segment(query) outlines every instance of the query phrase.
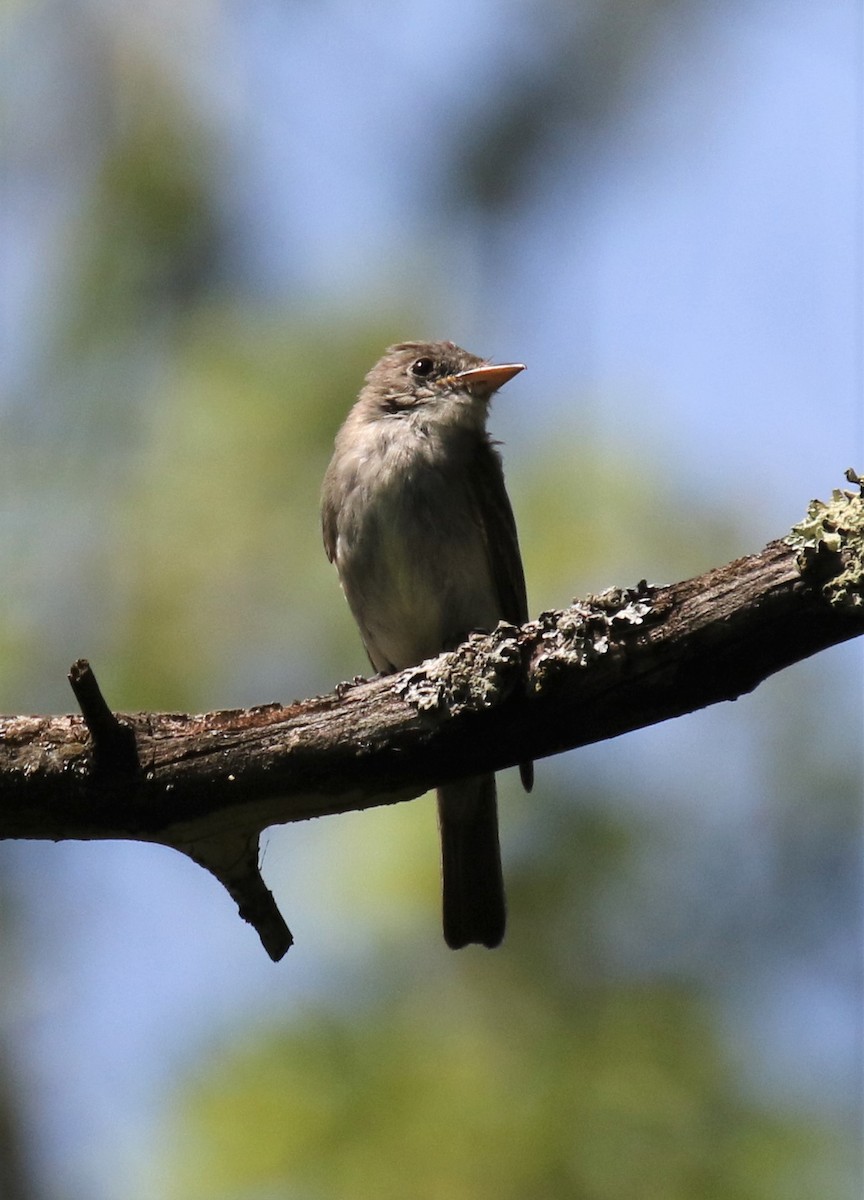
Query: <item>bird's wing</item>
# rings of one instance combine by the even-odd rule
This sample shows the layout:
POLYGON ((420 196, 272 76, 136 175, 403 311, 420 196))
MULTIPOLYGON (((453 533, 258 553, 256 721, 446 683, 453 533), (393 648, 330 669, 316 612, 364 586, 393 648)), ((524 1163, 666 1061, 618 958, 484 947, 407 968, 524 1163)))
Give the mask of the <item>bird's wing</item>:
POLYGON ((328 559, 331 563, 335 561, 337 545, 337 521, 338 513, 337 508, 331 497, 333 493, 331 489, 324 486, 321 513, 323 543, 328 559))
POLYGON ((480 520, 488 559, 498 598, 502 619, 519 626, 528 620, 526 588, 515 521, 505 487, 500 457, 489 442, 484 442, 477 450, 470 474, 472 508, 480 520))
MULTIPOLYGON (((473 511, 480 515, 486 551, 497 593, 502 617, 511 624, 522 625, 528 620, 527 594, 515 521, 504 483, 501 458, 489 442, 485 442, 478 451, 471 475, 473 511)), ((533 762, 520 763, 520 774, 525 791, 532 791, 534 777, 533 762)))

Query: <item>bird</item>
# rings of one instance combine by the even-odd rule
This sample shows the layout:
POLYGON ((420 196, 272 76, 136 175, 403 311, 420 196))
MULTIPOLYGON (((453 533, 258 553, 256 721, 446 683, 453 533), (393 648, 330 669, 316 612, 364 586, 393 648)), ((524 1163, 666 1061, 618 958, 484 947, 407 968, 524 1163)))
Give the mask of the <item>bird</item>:
MULTIPOLYGON (((322 487, 321 508, 323 539, 374 670, 384 674, 396 672, 459 646, 474 630, 492 631, 501 620, 520 626, 528 620, 526 587, 514 516, 505 486, 501 457, 485 426, 494 393, 525 368, 521 363, 495 365, 447 341, 410 341, 391 346, 369 372, 358 397, 338 433, 322 487)), ((494 949, 504 939, 506 907, 499 841, 495 775, 484 773, 442 785, 437 790, 441 854, 444 939, 453 950, 475 943, 494 949)), ((526 791, 533 784, 533 763, 519 767, 526 791)))

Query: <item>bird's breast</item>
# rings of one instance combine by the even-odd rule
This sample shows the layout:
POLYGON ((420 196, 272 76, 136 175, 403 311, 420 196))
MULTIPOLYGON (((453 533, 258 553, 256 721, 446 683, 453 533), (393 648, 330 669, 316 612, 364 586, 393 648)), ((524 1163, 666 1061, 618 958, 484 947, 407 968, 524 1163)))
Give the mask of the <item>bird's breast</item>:
POLYGON ((467 461, 440 452, 433 439, 418 432, 414 437, 379 437, 351 464, 351 483, 337 517, 336 561, 342 584, 372 661, 378 670, 401 669, 456 645, 474 628, 493 628, 500 616, 485 544, 483 513, 479 511, 467 461))

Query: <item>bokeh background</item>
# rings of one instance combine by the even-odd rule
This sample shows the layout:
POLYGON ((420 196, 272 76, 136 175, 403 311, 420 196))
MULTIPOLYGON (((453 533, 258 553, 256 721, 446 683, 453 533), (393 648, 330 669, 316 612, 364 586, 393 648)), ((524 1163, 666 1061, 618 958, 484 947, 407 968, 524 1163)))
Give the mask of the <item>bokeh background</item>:
MULTIPOLYGON (((2 355, 0 359, 0 705, 4 711, 69 711, 68 664, 87 655, 115 708, 204 710, 313 695, 366 668, 358 639, 319 540, 317 499, 333 435, 369 366, 392 340, 447 336, 479 353, 529 364, 494 405, 535 613, 606 585, 679 579, 763 546, 864 463, 862 439, 864 36, 861 0, 458 0, 8 0, 0 9, 2 355)), ((165 849, 124 843, 0 845, 0 1195, 6 1200, 328 1200, 333 1197, 808 1200, 861 1194, 861 649, 850 644, 798 665, 737 702, 540 764, 533 796, 502 778, 502 832, 512 920, 502 950, 449 953, 441 942, 433 801, 273 830, 265 837, 263 870, 298 939, 285 961, 274 966, 211 878, 165 849)))

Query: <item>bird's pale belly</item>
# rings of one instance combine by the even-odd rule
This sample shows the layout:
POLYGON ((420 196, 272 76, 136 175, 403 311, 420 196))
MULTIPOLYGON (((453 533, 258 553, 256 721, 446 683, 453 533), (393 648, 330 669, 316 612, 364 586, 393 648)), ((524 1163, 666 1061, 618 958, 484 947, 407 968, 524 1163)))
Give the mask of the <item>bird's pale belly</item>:
POLYGON ((468 522, 454 529, 439 526, 428 508, 411 520, 404 519, 404 511, 383 521, 378 514, 356 531, 353 543, 342 539, 338 550, 343 587, 362 634, 368 654, 377 671, 389 671, 418 663, 458 644, 474 629, 493 629, 501 616, 480 531, 468 522))

